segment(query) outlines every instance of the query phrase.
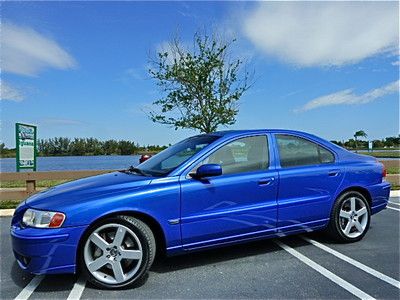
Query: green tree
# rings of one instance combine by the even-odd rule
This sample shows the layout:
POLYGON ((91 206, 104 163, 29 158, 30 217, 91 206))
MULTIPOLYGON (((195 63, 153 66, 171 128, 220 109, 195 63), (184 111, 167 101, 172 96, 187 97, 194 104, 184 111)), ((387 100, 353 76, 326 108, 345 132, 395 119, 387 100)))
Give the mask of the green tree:
POLYGON ((134 143, 130 141, 122 140, 118 142, 118 147, 121 155, 131 155, 135 153, 136 151, 136 147, 134 143))
POLYGON ((106 155, 119 154, 120 154, 120 152, 118 146, 118 142, 115 140, 107 140, 106 142, 105 140, 103 147, 104 147, 104 151, 106 155))
POLYGON ((385 138, 385 146, 388 147, 399 147, 400 143, 400 135, 396 137, 389 137, 385 138))
POLYGON ((85 141, 85 153, 89 155, 100 155, 104 154, 103 143, 97 139, 95 138, 86 138, 85 141))
POLYGON ((356 131, 354 135, 355 143, 355 147, 357 153, 358 144, 357 146, 358 138, 360 137, 367 138, 367 134, 362 130, 358 130, 360 131, 356 131))
POLYGON ((72 155, 78 156, 82 156, 86 154, 86 143, 84 138, 75 138, 71 143, 71 147, 70 151, 72 155))
POLYGON ((373 142, 373 146, 374 150, 376 148, 382 148, 386 145, 384 145, 384 140, 374 140, 373 142))
POLYGON ((194 37, 193 49, 188 50, 179 38, 174 38, 169 44, 169 48, 157 53, 156 57, 150 61, 152 66, 149 70, 149 74, 156 82, 164 96, 160 99, 153 102, 153 106, 157 107, 157 111, 151 110, 148 114, 152 121, 172 126, 176 129, 181 128, 192 128, 204 133, 216 131, 219 125, 231 125, 235 123, 238 110, 238 102, 242 95, 250 86, 250 74, 243 66, 244 62, 240 59, 231 59, 230 48, 235 41, 225 42, 213 35, 196 33, 194 37))
POLYGON ((345 145, 340 141, 332 140, 331 140, 331 142, 342 147, 345 145))

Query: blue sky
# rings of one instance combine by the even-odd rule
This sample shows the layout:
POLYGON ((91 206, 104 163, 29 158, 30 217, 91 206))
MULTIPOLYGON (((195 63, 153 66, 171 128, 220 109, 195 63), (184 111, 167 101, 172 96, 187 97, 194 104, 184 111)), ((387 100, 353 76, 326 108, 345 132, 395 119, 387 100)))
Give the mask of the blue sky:
POLYGON ((246 60, 255 70, 255 85, 242 97, 236 124, 227 129, 266 128, 287 128, 308 131, 328 139, 347 139, 357 130, 364 129, 371 139, 399 134, 399 30, 397 2, 372 3, 323 3, 190 2, 2 2, 1 104, 1 140, 8 146, 14 146, 14 122, 24 122, 38 125, 39 139, 57 136, 127 139, 144 144, 164 144, 173 143, 193 133, 189 130, 178 130, 152 123, 142 111, 161 95, 146 73, 149 54, 159 49, 178 31, 183 41, 189 43, 196 29, 214 30, 229 38, 237 38, 232 54, 246 60))

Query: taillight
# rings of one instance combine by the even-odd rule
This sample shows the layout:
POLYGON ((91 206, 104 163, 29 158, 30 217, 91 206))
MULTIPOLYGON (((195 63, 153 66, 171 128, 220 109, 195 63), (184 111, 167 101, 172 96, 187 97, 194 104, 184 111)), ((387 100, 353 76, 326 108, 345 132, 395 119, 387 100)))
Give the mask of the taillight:
POLYGON ((383 168, 382 177, 385 178, 387 174, 387 171, 385 167, 383 168))

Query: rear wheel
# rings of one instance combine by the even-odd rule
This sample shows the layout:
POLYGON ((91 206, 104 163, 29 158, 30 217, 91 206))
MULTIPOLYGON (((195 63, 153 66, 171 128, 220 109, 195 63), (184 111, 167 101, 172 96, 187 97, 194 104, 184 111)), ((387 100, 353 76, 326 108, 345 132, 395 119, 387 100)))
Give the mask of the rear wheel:
POLYGON ((361 240, 369 229, 371 212, 369 204, 365 197, 361 193, 354 191, 349 191, 340 196, 335 203, 332 212, 330 222, 327 229, 329 234, 338 241, 345 242, 353 242, 361 240))
POLYGON ((81 250, 81 258, 83 269, 89 281, 98 286, 104 288, 121 288, 133 285, 141 279, 146 274, 154 259, 156 249, 154 237, 153 233, 147 225, 141 221, 132 217, 124 216, 118 216, 118 217, 107 219, 101 222, 92 228, 86 236, 81 250))

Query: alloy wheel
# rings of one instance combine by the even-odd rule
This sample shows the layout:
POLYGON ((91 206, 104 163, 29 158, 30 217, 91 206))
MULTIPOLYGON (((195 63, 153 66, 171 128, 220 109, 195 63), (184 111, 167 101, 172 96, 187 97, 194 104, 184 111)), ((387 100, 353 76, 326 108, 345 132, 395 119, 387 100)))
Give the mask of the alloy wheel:
POLYGON ((341 208, 339 214, 339 225, 341 230, 346 237, 352 238, 356 238, 363 234, 367 226, 368 222, 368 210, 365 203, 362 199, 353 196, 348 198, 342 203, 341 208))
POLYGON ((113 223, 101 226, 92 232, 85 243, 84 252, 84 261, 89 272, 99 281, 106 284, 120 284, 133 278, 139 269, 143 258, 143 252, 141 242, 135 233, 129 228, 121 224, 113 223))

